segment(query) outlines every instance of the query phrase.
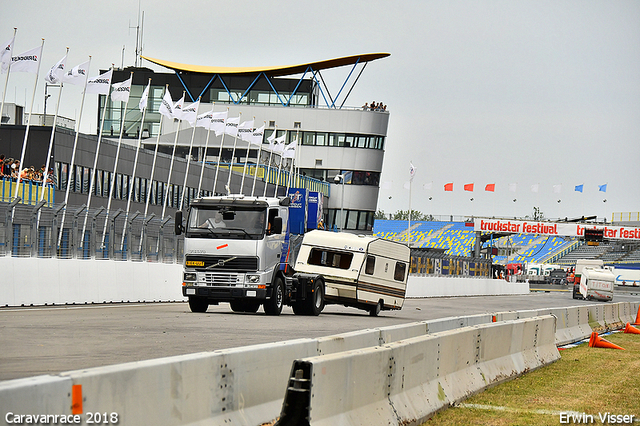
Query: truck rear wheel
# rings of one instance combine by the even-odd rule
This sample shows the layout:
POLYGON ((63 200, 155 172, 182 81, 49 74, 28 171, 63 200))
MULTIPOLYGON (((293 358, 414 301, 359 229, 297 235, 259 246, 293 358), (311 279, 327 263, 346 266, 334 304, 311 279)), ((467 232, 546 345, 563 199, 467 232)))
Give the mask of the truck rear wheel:
POLYGON ((207 311, 209 303, 205 299, 193 297, 190 297, 188 301, 189 305, 191 311, 195 313, 203 313, 207 311))
POLYGON ((275 316, 280 315, 283 306, 284 298, 284 285, 282 280, 280 277, 276 277, 273 283, 273 287, 272 291, 271 298, 267 300, 263 303, 264 309, 266 314, 275 316))

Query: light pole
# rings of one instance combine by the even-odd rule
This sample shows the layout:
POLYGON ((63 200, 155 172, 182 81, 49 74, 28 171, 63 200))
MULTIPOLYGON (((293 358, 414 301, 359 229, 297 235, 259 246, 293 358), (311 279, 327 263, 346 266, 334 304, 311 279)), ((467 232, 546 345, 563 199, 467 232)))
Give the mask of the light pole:
POLYGON ((344 221, 344 191, 345 177, 343 174, 339 174, 334 177, 334 183, 337 184, 342 183, 341 205, 341 209, 340 222, 339 230, 342 231, 343 228, 342 224, 344 221))

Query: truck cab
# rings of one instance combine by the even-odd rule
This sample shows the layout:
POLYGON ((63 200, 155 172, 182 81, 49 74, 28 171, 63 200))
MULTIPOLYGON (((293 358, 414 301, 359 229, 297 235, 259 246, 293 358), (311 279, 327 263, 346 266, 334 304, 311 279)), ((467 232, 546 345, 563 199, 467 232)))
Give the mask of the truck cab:
POLYGON ((182 290, 184 296, 188 298, 190 309, 194 312, 205 312, 210 304, 216 305, 220 302, 229 302, 235 312, 256 312, 262 304, 267 314, 278 315, 282 308, 284 296, 284 273, 288 248, 288 198, 247 197, 242 195, 231 195, 200 198, 192 201, 183 225, 182 211, 176 213, 176 235, 184 233, 184 268, 182 290))

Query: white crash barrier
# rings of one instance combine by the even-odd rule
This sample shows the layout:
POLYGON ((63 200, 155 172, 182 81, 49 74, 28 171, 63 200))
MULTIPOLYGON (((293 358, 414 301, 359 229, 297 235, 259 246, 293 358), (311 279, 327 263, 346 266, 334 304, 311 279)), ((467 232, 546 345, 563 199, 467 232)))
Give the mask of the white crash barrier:
POLYGON ((555 344, 555 317, 546 316, 473 326, 413 338, 375 347, 298 360, 294 362, 278 426, 289 426, 303 424, 315 426, 386 424, 390 425, 419 424, 427 419, 431 414, 490 386, 556 361, 560 356, 555 344))
POLYGON ((556 334, 556 345, 562 345, 582 340, 589 337, 593 331, 601 332, 623 328, 626 322, 634 322, 639 303, 623 302, 617 303, 602 303, 562 308, 550 308, 535 310, 498 312, 494 314, 496 321, 511 320, 550 314, 554 315, 558 320, 556 334))
POLYGON ((182 273, 182 265, 144 262, 100 260, 85 260, 0 257, 0 270, 4 271, 6 276, 20 278, 14 279, 0 280, 0 306, 17 306, 122 302, 184 301, 181 291, 182 273))
POLYGON ((495 295, 504 295, 529 294, 529 283, 514 283, 503 280, 484 278, 439 277, 437 276, 420 276, 410 275, 407 283, 406 298, 466 296, 495 295))
POLYGON ((275 420, 281 408, 291 364, 295 359, 379 345, 428 333, 431 328, 439 330, 491 321, 491 314, 455 317, 352 332, 315 339, 303 339, 137 362, 68 372, 55 376, 44 376, 0 382, 0 412, 71 414, 71 391, 73 384, 81 386, 84 413, 118 413, 120 425, 152 424, 157 425, 177 425, 192 424, 233 425, 258 424, 275 420))

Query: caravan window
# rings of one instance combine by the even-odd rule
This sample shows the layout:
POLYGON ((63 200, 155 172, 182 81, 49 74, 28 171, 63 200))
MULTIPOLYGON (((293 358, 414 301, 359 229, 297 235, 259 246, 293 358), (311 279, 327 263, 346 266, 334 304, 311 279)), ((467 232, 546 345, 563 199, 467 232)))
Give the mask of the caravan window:
POLYGON ((351 253, 340 252, 326 249, 313 248, 310 253, 308 261, 308 264, 342 269, 349 269, 354 255, 351 253))
POLYGON ((395 267, 394 276, 394 280, 400 281, 404 281, 406 270, 406 264, 403 262, 397 262, 395 267))
POLYGON ((367 256, 365 268, 365 274, 372 275, 374 274, 375 266, 375 257, 373 256, 367 256))

